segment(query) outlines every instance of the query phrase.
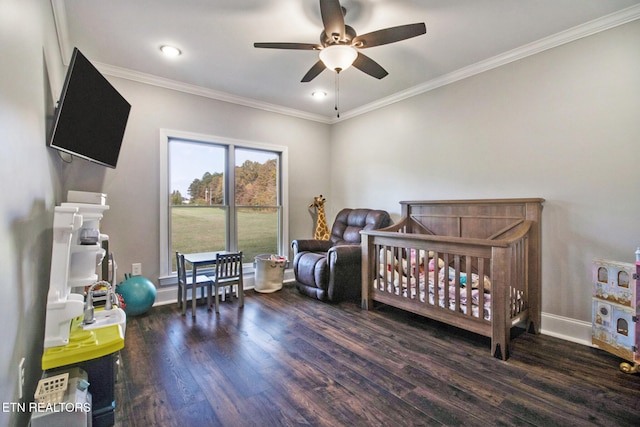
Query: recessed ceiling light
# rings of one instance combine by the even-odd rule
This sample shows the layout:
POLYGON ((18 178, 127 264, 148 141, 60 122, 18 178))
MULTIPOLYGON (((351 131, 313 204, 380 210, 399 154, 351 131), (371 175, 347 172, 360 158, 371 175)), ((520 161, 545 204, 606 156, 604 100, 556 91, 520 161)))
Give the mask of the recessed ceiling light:
POLYGON ((181 53, 180 49, 176 48, 177 47, 166 45, 160 46, 160 50, 167 56, 172 57, 176 57, 180 55, 181 55, 181 53))
POLYGON ((311 94, 314 99, 320 100, 324 99, 327 95, 328 94, 324 91, 319 90, 312 92, 312 94, 311 94))

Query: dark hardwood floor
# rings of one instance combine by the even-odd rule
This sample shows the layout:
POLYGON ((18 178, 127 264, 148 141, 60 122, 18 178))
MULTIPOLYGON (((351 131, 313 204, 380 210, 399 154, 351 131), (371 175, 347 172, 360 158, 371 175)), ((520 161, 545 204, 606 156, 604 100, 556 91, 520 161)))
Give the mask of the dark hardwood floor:
POLYGON ((128 319, 125 349, 121 351, 122 364, 117 385, 117 426, 257 426, 310 425, 314 426, 505 425, 566 426, 575 425, 640 426, 640 375, 623 374, 617 367, 622 360, 600 350, 541 335, 520 334, 513 340, 512 355, 506 363, 490 356, 488 339, 387 307, 368 312, 362 311, 357 303, 327 304, 301 296, 291 285, 270 295, 247 291, 243 310, 237 308, 237 301, 221 303, 219 316, 200 305, 195 322, 190 315, 181 316, 175 304, 152 308, 147 314, 128 319))

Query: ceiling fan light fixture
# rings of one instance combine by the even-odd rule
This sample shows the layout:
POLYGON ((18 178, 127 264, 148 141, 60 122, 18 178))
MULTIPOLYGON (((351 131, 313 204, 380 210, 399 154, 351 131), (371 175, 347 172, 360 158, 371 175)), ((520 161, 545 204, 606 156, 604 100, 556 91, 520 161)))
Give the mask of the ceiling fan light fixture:
POLYGON ((358 53, 356 49, 350 46, 344 45, 330 45, 321 50, 319 55, 320 59, 328 69, 338 72, 343 71, 350 67, 358 56, 358 53))

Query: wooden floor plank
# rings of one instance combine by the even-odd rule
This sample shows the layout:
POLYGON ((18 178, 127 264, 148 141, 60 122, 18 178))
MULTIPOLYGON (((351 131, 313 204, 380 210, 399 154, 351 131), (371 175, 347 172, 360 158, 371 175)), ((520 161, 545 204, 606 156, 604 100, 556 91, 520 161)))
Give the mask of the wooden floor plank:
POLYGON ((121 352, 122 367, 117 386, 117 399, 116 414, 117 426, 295 426, 532 425, 538 426, 591 425, 637 425, 640 418, 640 375, 623 374, 617 367, 621 359, 600 350, 541 335, 531 335, 514 328, 510 360, 502 361, 491 357, 489 339, 385 306, 363 312, 356 301, 330 305, 302 296, 290 285, 280 291, 268 295, 247 291, 244 308, 238 309, 237 299, 221 303, 219 315, 199 304, 196 318, 181 315, 177 305, 159 306, 128 320, 125 347, 121 352))

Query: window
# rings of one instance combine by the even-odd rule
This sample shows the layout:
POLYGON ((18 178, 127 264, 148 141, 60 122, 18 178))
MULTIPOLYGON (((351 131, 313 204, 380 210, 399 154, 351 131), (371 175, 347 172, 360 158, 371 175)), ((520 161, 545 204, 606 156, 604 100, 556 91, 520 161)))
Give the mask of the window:
POLYGON ((621 318, 617 320, 617 333, 625 336, 629 336, 628 335, 629 330, 627 321, 621 318))
POLYGON ((604 283, 608 283, 608 272, 607 268, 603 267, 599 267, 598 270, 598 282, 604 283))
POLYGON ((186 253, 226 250, 243 250, 244 263, 251 264, 257 254, 268 253, 285 254, 286 250, 286 185, 286 148, 282 147, 206 136, 163 131, 161 137, 161 276, 169 276, 175 269, 175 251, 186 253))
POLYGON ((618 274, 618 286, 620 287, 629 288, 629 274, 625 271, 620 271, 618 274))

